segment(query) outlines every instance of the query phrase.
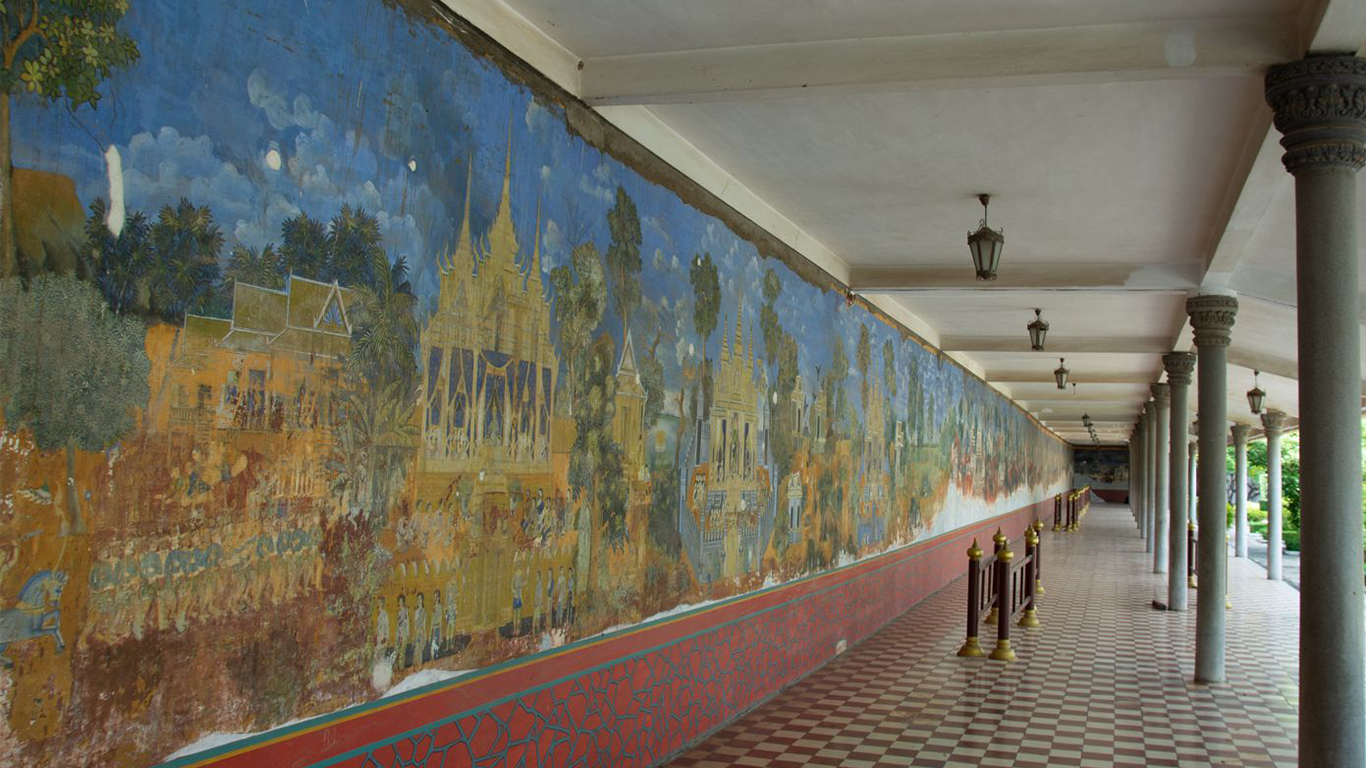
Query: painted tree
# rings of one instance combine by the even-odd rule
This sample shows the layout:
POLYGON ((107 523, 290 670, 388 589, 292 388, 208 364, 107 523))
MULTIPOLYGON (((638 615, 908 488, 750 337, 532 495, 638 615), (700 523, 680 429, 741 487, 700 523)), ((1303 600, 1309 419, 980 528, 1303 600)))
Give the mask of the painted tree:
POLYGON ((0 277, 17 273, 18 259, 13 213, 11 118, 12 97, 24 93, 43 102, 64 102, 72 111, 83 105, 96 106, 101 98, 99 86, 116 68, 129 65, 140 57, 136 43, 116 28, 128 8, 128 0, 3 0, 0 4, 0 53, 4 56, 0 72, 0 277))
POLYGON ((897 395, 896 359, 894 342, 890 339, 886 339, 883 344, 882 349, 884 391, 889 397, 897 395))
POLYGON ((859 334, 856 345, 856 364, 860 378, 859 384, 860 388, 861 404, 865 414, 868 408, 868 399, 870 390, 869 371, 871 364, 871 352, 869 332, 866 325, 859 324, 859 334))
POLYGON ((368 271, 376 276, 372 285, 359 285, 354 288, 358 297, 352 308, 352 344, 347 363, 352 379, 360 385, 354 387, 348 404, 347 427, 360 430, 359 439, 352 442, 364 447, 370 512, 374 521, 383 521, 387 516, 390 479, 402 470, 402 460, 410 454, 417 435, 412 416, 415 401, 416 362, 414 352, 418 345, 419 330, 415 315, 417 301, 408 284, 406 263, 402 259, 391 265, 381 249, 371 255, 373 262, 368 271))
POLYGON ((236 281, 273 289, 283 289, 284 281, 280 268, 280 260, 273 246, 268 245, 261 249, 238 244, 231 250, 227 267, 223 273, 224 282, 236 281))
POLYGON ((844 347, 842 337, 837 333, 831 335, 832 363, 825 380, 827 406, 829 417, 827 421, 827 451, 834 451, 837 425, 843 418, 846 408, 845 382, 848 375, 849 362, 844 347))
POLYGON ((377 219, 362 208, 343 205, 340 212, 332 219, 327 231, 327 264, 321 279, 328 281, 335 281, 344 286, 375 286, 389 264, 383 250, 382 239, 377 219))
POLYGON ((800 425, 796 423, 796 415, 790 405, 798 374, 798 350, 795 340, 784 329, 777 314, 777 301, 782 291, 782 284, 776 272, 770 268, 765 271, 762 288, 764 301, 760 311, 760 326, 765 348, 765 358, 771 374, 771 387, 768 395, 771 406, 769 441, 776 470, 780 477, 791 470, 797 447, 797 432, 800 425))
MULTIPOLYGON (((609 546, 621 546, 625 536, 625 517, 628 489, 624 467, 624 452, 612 435, 615 411, 616 379, 614 374, 615 346, 610 336, 603 334, 593 343, 583 364, 578 367, 578 380, 574 383, 575 397, 579 404, 575 411, 575 440, 570 453, 569 476, 571 486, 579 492, 586 492, 593 519, 594 532, 602 534, 609 546)), ((590 555, 590 584, 597 584, 597 554, 595 546, 590 555)))
POLYGON ((640 221, 635 204, 620 184, 615 192, 615 205, 606 213, 611 239, 606 255, 607 272, 611 280, 617 313, 622 320, 622 339, 626 335, 629 318, 641 301, 641 289, 639 277, 642 267, 640 252, 642 237, 640 221))
MULTIPOLYGON (((593 243, 583 243, 572 250, 569 265, 562 265, 551 270, 550 281, 554 297, 554 314, 558 331, 558 347, 566 369, 566 381, 572 387, 580 362, 585 356, 592 341, 594 331, 601 322, 605 311, 606 285, 599 252, 593 243)), ((567 400, 572 414, 575 401, 571 388, 571 395, 567 400)))
POLYGON ((712 394, 711 362, 707 352, 708 341, 715 330, 719 319, 721 296, 718 270, 709 253, 694 258, 690 271, 690 282, 693 289, 693 324, 701 342, 703 361, 700 379, 702 390, 702 404, 700 419, 709 418, 712 394))
POLYGON ((417 302, 407 278, 407 261, 400 259, 391 265, 382 250, 372 254, 373 263, 368 271, 377 276, 371 284, 362 284, 354 287, 358 299, 352 307, 352 346, 348 361, 357 375, 374 389, 396 382, 411 387, 416 377, 416 362, 414 352, 418 345, 419 330, 416 318, 417 302))
POLYGON ((585 508, 589 540, 583 543, 589 552, 588 595, 593 601, 600 582, 598 536, 603 533, 614 546, 624 541, 627 493, 622 450, 612 437, 612 422, 615 406, 616 377, 612 375, 615 352, 610 336, 593 337, 605 313, 606 288, 600 253, 592 243, 583 243, 571 252, 570 264, 552 269, 550 278, 554 294, 559 348, 566 367, 566 377, 575 425, 575 441, 571 447, 568 477, 573 497, 581 510, 585 508))
POLYGON ((164 206, 148 232, 152 253, 146 272, 150 311, 168 321, 177 322, 187 313, 200 312, 210 298, 219 276, 219 255, 225 238, 207 206, 195 206, 183 197, 175 207, 164 206))
POLYGON ((315 280, 323 280, 327 274, 329 255, 328 232, 326 224, 301 213, 297 216, 284 220, 281 229, 281 245, 279 250, 280 268, 285 275, 292 274, 315 280))
POLYGON ((150 224, 142 212, 133 212, 127 215, 117 236, 107 226, 107 205, 101 197, 91 203, 85 230, 87 251, 94 260, 95 281, 111 307, 118 313, 123 314, 145 310, 149 300, 145 278, 152 258, 150 239, 150 224))
POLYGON ((40 451, 65 451, 67 470, 65 501, 68 530, 82 534, 87 526, 81 512, 75 469, 77 451, 104 451, 136 427, 136 409, 147 406, 149 363, 144 347, 146 330, 140 319, 120 317, 112 312, 97 289, 72 275, 44 275, 34 277, 26 291, 17 277, 0 279, 0 402, 8 430, 28 429, 40 451))

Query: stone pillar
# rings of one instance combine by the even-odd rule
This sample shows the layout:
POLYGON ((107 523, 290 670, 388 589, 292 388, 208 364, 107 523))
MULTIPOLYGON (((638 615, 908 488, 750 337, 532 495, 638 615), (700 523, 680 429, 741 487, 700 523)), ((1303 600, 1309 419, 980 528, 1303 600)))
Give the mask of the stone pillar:
POLYGON ((1348 55, 1316 56, 1271 68, 1266 75, 1266 97, 1282 135, 1283 163, 1295 179, 1301 492, 1301 575, 1299 764, 1307 768, 1366 765, 1366 686, 1363 681, 1366 631, 1363 626, 1361 411, 1361 380, 1356 175, 1366 161, 1366 60, 1348 55))
POLYGON ((1187 477, 1189 487, 1188 510, 1189 519, 1192 523, 1197 510, 1198 488, 1198 476, 1197 472, 1198 460, 1198 441, 1193 437, 1189 437, 1188 450, 1189 455, 1187 477))
POLYGON ((1128 501, 1132 517, 1134 511, 1136 502, 1135 497, 1136 473, 1137 469, 1136 465, 1135 450, 1136 435, 1132 434, 1127 444, 1128 452, 1128 501))
POLYGON ((1195 355, 1188 352, 1173 352, 1162 357, 1170 389, 1170 410, 1169 425, 1170 443, 1169 526, 1168 531, 1169 551, 1168 610, 1185 611, 1188 607, 1187 553, 1188 495, 1188 463, 1194 452, 1188 452, 1189 415, 1188 410, 1188 392, 1196 362, 1195 355))
POLYGON ((1144 460, 1146 453, 1146 434, 1142 412, 1141 411, 1136 421, 1135 436, 1135 451, 1136 467, 1134 485, 1135 491, 1133 509, 1135 520, 1140 536, 1144 536, 1144 493, 1146 485, 1146 468, 1144 460))
POLYGON ((1248 525, 1246 492, 1248 483, 1247 448, 1250 426, 1236 423, 1231 429, 1235 452, 1235 557, 1246 558, 1248 554, 1248 540, 1249 534, 1248 525))
POLYGON ((1206 294, 1189 297, 1185 306, 1191 320, 1198 357, 1199 474, 1197 578, 1201 597, 1197 602, 1195 680, 1202 683, 1222 682, 1225 678, 1225 609, 1223 597, 1226 593, 1226 502, 1223 490, 1226 486, 1225 456, 1227 420, 1227 352, 1238 304, 1236 297, 1206 294))
POLYGON ((1144 536, 1146 553, 1154 553, 1154 525, 1156 509, 1156 431, 1155 404, 1150 400, 1144 407, 1145 435, 1145 455, 1144 536))
POLYGON ((1268 494, 1267 538, 1268 542, 1267 567, 1268 580, 1282 580, 1282 472, 1280 450, 1281 438, 1288 420, 1284 413, 1276 410, 1267 410, 1261 416, 1267 440, 1268 494))
POLYGON ((1168 559, 1168 522, 1170 449, 1168 439, 1170 395, 1169 384, 1159 383, 1151 385, 1154 407, 1154 496, 1152 533, 1153 553, 1153 574, 1167 573, 1168 559))

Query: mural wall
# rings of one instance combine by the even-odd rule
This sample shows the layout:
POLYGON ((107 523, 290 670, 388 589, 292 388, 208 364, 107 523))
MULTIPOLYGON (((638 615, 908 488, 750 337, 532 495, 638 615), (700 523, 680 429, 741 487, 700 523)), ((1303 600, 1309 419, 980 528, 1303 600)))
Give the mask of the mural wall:
POLYGON ((1127 448, 1089 448, 1077 447, 1074 453, 1074 483, 1078 486, 1089 485, 1098 490, 1127 490, 1129 485, 1129 457, 1127 448))
POLYGON ((96 0, 3 4, 0 90, 0 465, 0 763, 146 765, 213 733, 257 731, 563 644, 686 606, 796 579, 1024 506, 1067 486, 1072 452, 1004 398, 860 302, 847 306, 841 288, 701 195, 643 153, 602 150, 619 136, 428 1, 316 0, 284 7, 270 0, 96 0))

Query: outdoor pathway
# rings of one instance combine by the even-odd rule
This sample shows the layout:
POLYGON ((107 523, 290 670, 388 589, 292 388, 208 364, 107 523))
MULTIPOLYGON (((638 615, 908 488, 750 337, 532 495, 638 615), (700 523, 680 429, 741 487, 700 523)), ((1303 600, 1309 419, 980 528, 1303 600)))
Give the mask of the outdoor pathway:
MULTIPOLYGON (((1154 612, 1150 601, 1166 594, 1125 506, 1095 504, 1075 534, 1044 532, 1044 595, 1040 599, 1041 629, 1012 631, 1018 660, 1012 663, 956 657, 963 635, 966 580, 960 579, 916 606, 889 626, 676 759, 671 765, 716 768, 732 766, 845 766, 850 768, 896 766, 1295 766, 1299 594, 1287 584, 1267 581, 1264 569, 1245 559, 1230 559, 1228 682, 1217 685, 1193 684, 1194 612, 1154 612)), ((990 649, 995 639, 983 637, 983 646, 990 649)))

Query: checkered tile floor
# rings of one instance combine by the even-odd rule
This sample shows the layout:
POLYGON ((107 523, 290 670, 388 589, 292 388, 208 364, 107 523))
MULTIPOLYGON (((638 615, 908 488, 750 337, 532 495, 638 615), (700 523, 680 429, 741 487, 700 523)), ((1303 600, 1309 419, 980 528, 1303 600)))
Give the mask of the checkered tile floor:
POLYGON ((862 766, 1294 766, 1297 759, 1298 593, 1285 584, 1266 581, 1264 571, 1247 560, 1230 558, 1227 684, 1193 684, 1194 592, 1189 613, 1152 611, 1151 600, 1165 597, 1164 577, 1155 576, 1126 506, 1094 504, 1077 534, 1044 532, 1044 595, 1040 597, 1040 630, 1011 629, 1018 660, 1009 664, 954 655, 962 640, 966 582, 962 578, 921 603, 886 628, 673 761, 670 765, 715 768, 730 766, 862 766))

